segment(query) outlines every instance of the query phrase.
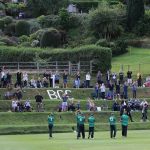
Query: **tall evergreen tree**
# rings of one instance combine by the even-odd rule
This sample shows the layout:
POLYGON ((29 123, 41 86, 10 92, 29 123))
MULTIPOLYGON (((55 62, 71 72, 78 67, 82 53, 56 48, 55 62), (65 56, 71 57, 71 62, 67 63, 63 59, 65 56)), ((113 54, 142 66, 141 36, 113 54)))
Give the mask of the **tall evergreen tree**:
POLYGON ((141 18, 144 16, 144 1, 142 0, 127 0, 127 26, 128 30, 132 30, 132 29, 136 24, 139 20, 141 18))

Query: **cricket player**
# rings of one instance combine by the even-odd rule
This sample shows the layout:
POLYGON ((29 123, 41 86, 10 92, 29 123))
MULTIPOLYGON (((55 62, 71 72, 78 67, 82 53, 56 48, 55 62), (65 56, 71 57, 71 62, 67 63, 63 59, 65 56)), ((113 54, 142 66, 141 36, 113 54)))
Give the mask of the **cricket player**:
POLYGON ((127 137, 128 121, 129 118, 126 111, 124 111, 123 115, 121 117, 122 131, 122 135, 123 137, 127 137))
POLYGON ((110 136, 111 138, 115 138, 116 136, 116 116, 115 118, 114 113, 111 113, 111 116, 109 117, 110 131, 110 136))
POLYGON ((48 121, 49 135, 49 139, 52 138, 53 129, 54 123, 54 115, 51 113, 48 117, 48 121))
POLYGON ((92 113, 88 119, 89 127, 89 131, 88 140, 89 138, 94 139, 94 129, 95 123, 95 119, 93 114, 92 113))

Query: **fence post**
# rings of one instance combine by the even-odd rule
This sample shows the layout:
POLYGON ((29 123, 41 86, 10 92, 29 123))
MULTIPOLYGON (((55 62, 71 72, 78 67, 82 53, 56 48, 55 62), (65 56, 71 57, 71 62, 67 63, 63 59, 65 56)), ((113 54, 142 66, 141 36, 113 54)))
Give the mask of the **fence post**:
POLYGON ((80 71, 81 68, 80 61, 78 63, 78 70, 80 71))
POLYGON ((58 62, 56 60, 56 72, 58 69, 58 62))
POLYGON ((92 75, 92 61, 90 61, 90 72, 92 75))
POLYGON ((18 68, 18 72, 20 70, 20 66, 18 61, 18 67, 17 65, 18 68))
POLYGON ((39 75, 39 62, 37 62, 37 67, 38 77, 39 75))
POLYGON ((70 65, 68 66, 69 68, 68 67, 69 75, 71 75, 71 62, 69 60, 68 64, 70 65))

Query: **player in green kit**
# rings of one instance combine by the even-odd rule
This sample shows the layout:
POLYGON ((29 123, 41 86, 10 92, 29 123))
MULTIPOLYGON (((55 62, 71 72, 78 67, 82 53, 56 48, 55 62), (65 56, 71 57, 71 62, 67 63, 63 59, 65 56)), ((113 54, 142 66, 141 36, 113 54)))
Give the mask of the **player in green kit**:
POLYGON ((123 114, 121 117, 122 131, 122 135, 123 137, 127 137, 128 121, 128 117, 129 118, 125 110, 123 114))
POLYGON ((79 114, 77 118, 78 130, 77 139, 79 139, 80 135, 81 132, 82 134, 82 138, 85 139, 85 131, 84 127, 85 117, 82 112, 80 116, 79 114))
POLYGON ((109 116, 110 129, 110 136, 111 138, 115 138, 116 136, 116 118, 112 112, 110 118, 109 116))
POLYGON ((94 129, 95 123, 95 119, 93 114, 92 113, 88 119, 89 127, 89 131, 88 140, 91 136, 92 140, 94 137, 94 129))
POLYGON ((54 117, 52 113, 48 116, 48 121, 49 135, 49 139, 52 138, 53 129, 54 121, 54 117))

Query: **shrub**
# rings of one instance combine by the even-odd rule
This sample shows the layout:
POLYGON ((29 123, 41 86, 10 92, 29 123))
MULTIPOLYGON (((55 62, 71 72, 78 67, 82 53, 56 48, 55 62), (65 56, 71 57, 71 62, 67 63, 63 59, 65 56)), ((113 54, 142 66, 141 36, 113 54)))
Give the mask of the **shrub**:
POLYGON ((35 32, 41 28, 40 24, 35 20, 31 20, 30 22, 29 20, 30 28, 30 34, 35 32))
POLYGON ((21 43, 25 42, 29 42, 29 37, 25 35, 21 35, 23 36, 19 37, 19 42, 21 43))
POLYGON ((3 19, 0 19, 0 28, 3 32, 5 24, 3 19))
POLYGON ((28 35, 30 34, 30 24, 26 21, 18 21, 16 24, 16 32, 17 36, 28 35))
POLYGON ((11 24, 13 22, 13 18, 9 16, 5 16, 3 19, 5 25, 11 24))
POLYGON ((16 27, 15 29, 16 25, 15 23, 12 23, 10 24, 6 27, 4 31, 6 35, 13 36, 16 34, 16 27))
POLYGON ((6 37, 2 37, 1 39, 0 37, 0 42, 2 42, 6 44, 4 45, 11 46, 15 46, 16 44, 16 42, 12 40, 11 39, 6 37))
POLYGON ((60 24, 60 17, 57 15, 49 15, 45 16, 43 15, 37 18, 37 19, 40 25, 44 28, 55 27, 55 28, 59 26, 60 24))
POLYGON ((48 48, 44 49, 38 48, 16 47, 14 47, 0 46, 0 60, 4 62, 12 61, 10 62, 17 61, 23 61, 25 62, 34 61, 35 57, 38 52, 38 56, 42 59, 50 61, 64 61, 64 60, 73 62, 84 61, 88 61, 93 60, 93 65, 96 67, 92 68, 96 71, 99 69, 103 71, 105 71, 111 68, 111 56, 112 58, 111 49, 109 48, 107 48, 94 45, 87 45, 85 46, 77 47, 73 49, 56 49, 48 48))
POLYGON ((41 38, 40 43, 40 47, 56 47, 60 46, 61 42, 61 36, 58 30, 57 30, 53 28, 49 29, 49 30, 44 32, 41 38))

